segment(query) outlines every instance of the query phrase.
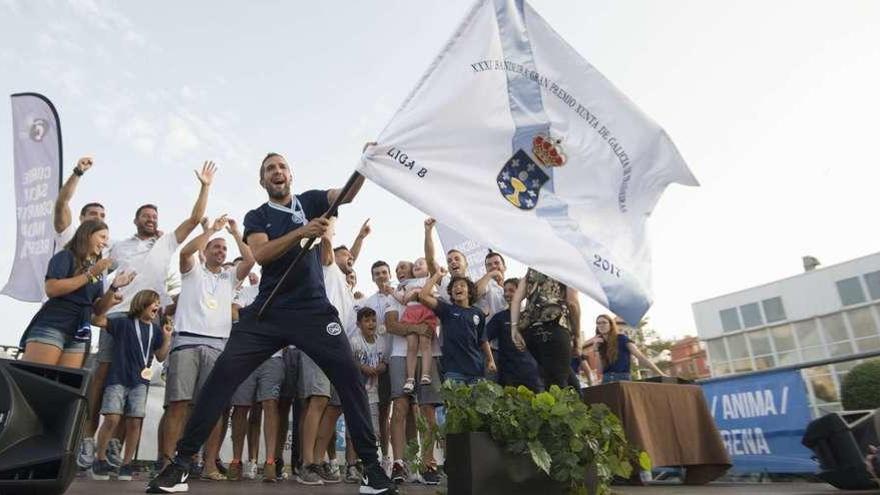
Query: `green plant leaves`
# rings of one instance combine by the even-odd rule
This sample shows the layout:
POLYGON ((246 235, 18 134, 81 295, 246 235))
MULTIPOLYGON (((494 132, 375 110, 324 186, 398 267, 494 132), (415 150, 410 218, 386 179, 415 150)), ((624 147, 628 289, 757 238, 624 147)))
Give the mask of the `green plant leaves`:
POLYGON ((536 465, 546 473, 550 475, 550 469, 552 460, 550 454, 545 449, 540 441, 535 440, 528 442, 528 447, 532 458, 536 465))
POLYGON ((440 433, 486 432, 509 452, 518 455, 528 455, 536 466, 556 480, 569 486, 572 493, 585 493, 585 474, 589 466, 595 465, 599 480, 598 493, 608 493, 608 486, 614 476, 630 477, 634 464, 645 470, 645 461, 650 467, 650 457, 628 446, 622 425, 617 417, 604 405, 585 405, 575 389, 553 386, 547 391, 536 394, 524 386, 503 388, 492 382, 482 381, 472 386, 447 382, 440 389, 447 411, 445 426, 440 433))

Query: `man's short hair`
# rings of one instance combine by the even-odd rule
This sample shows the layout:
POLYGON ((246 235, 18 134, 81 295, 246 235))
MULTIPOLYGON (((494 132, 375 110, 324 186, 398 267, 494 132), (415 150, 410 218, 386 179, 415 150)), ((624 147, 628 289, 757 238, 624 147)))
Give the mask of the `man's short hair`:
POLYGON ((209 240, 206 244, 204 249, 207 250, 214 242, 219 241, 224 241, 225 243, 225 239, 222 237, 216 237, 214 238, 209 240))
POLYGON ((145 204, 141 206, 136 210, 135 218, 138 218, 143 209, 152 209, 158 212, 158 208, 156 205, 152 204, 145 204))
POLYGON ((357 322, 361 322, 364 318, 372 316, 376 316, 376 312, 371 307, 365 306, 367 307, 363 307, 357 311, 357 322))
POLYGON ((487 254, 484 259, 484 263, 488 261, 490 258, 498 256, 501 260, 503 265, 506 266, 506 261, 502 255, 500 253, 493 251, 490 250, 487 254))
POLYGON ((518 286, 519 284, 519 278, 514 277, 504 280, 502 286, 509 284, 512 284, 518 286))
POLYGON ((468 301, 469 305, 473 305, 476 301, 477 297, 475 283, 467 277, 457 276, 453 276, 450 281, 447 287, 447 292, 450 298, 450 301, 452 301, 453 286, 457 281, 462 280, 466 282, 468 289, 468 301))
POLYGON ((386 262, 382 260, 378 260, 371 265, 371 275, 376 268, 384 267, 388 268, 388 269, 390 273, 390 267, 387 262, 386 262))
POLYGON ((283 155, 280 154, 275 152, 268 152, 267 154, 262 161, 261 164, 259 171, 259 177, 262 182, 265 163, 267 160, 273 157, 282 157, 283 159, 283 155))
POLYGON ((84 217, 86 213, 89 208, 97 207, 103 209, 101 210, 105 209, 103 205, 101 203, 95 202, 90 202, 85 205, 81 208, 80 215, 82 217, 84 217))
POLYGON ((447 251, 447 256, 448 256, 453 253, 457 253, 467 260, 466 255, 465 257, 464 253, 457 249, 449 249, 451 250, 447 251))
POLYGON ((350 249, 345 245, 340 245, 338 246, 333 248, 333 252, 336 253, 339 251, 344 250, 349 251, 350 253, 350 249))

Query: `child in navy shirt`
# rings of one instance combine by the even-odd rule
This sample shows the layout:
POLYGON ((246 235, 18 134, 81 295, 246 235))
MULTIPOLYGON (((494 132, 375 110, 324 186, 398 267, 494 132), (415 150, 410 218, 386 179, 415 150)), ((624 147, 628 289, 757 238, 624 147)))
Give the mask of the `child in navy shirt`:
MULTIPOLYGON (((434 311, 441 323, 441 335, 442 365, 445 379, 471 385, 484 377, 487 369, 491 374, 497 371, 491 350, 485 334, 485 319, 481 310, 473 306, 477 296, 474 283, 465 277, 452 277, 447 289, 452 305, 431 295, 431 290, 421 290, 419 297, 423 304, 434 311)), ((446 272, 441 269, 436 272, 424 287, 428 289, 435 287, 446 272)))
POLYGON ((125 416, 125 447, 123 464, 119 469, 118 480, 131 480, 132 469, 131 462, 137 446, 147 401, 147 387, 153 376, 151 368, 153 357, 161 363, 167 357, 171 343, 172 327, 168 320, 161 329, 157 321, 160 305, 160 295, 152 290, 141 290, 133 298, 126 318, 107 319, 104 315, 94 320, 97 325, 105 328, 114 338, 114 358, 109 369, 100 413, 105 417, 97 436, 96 460, 90 471, 91 478, 98 480, 108 480, 111 469, 106 457, 107 446, 121 418, 125 416))

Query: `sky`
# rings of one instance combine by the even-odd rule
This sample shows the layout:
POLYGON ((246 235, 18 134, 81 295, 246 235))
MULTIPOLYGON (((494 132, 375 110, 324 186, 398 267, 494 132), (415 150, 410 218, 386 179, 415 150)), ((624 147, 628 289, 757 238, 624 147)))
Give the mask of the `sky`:
MULTIPOLYGON (((172 230, 189 214, 199 186, 191 170, 210 158, 220 166, 207 210, 210 217, 226 213, 237 219, 266 200, 257 182, 259 162, 268 150, 284 153, 293 165, 295 190, 340 187, 356 166, 363 144, 377 136, 469 9, 470 0, 280 2, 137 2, 0 0, 0 93, 35 91, 50 97, 60 113, 66 178, 80 155, 93 155, 95 164, 82 181, 71 205, 75 213, 85 202, 98 200, 107 207, 112 239, 131 237, 134 208, 146 202, 159 204, 160 228, 172 230)), ((877 251, 877 235, 868 225, 880 177, 875 153, 880 80, 880 2, 872 1, 534 0, 531 4, 565 40, 668 132, 701 185, 698 189, 671 185, 648 220, 652 241, 654 305, 647 315, 654 330, 667 339, 696 334, 691 303, 800 273, 802 255, 814 255, 826 266, 877 251)), ((415 259, 421 252, 424 215, 374 184, 366 183, 355 203, 342 209, 337 240, 350 243, 366 218, 373 227, 356 266, 360 291, 372 292, 368 269, 373 260, 415 259)), ((6 280, 14 257, 15 231, 11 111, 0 109, 0 282, 6 280)), ((0 344, 15 344, 38 306, 0 296, 0 310, 7 322, 0 331, 0 344)), ((602 307, 584 300, 582 307, 585 329, 602 307)), ((507 275, 521 275, 525 268, 511 259, 507 275)))

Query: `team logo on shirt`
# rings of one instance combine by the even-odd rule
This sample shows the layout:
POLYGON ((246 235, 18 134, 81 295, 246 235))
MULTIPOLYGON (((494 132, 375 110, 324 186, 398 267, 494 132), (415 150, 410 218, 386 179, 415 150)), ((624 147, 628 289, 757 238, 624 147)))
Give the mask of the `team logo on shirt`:
POLYGON ((473 317, 473 321, 474 325, 479 325, 479 322, 480 320, 478 315, 474 314, 473 317))
POLYGON ((538 134, 533 137, 532 143, 531 156, 523 149, 519 149, 504 165, 497 177, 497 184, 502 196, 513 205, 524 210, 530 210, 536 207, 541 187, 551 178, 540 166, 551 167, 558 167, 564 165, 567 159, 561 147, 561 140, 545 134, 538 134))
POLYGON ((340 335, 342 332, 342 328, 340 324, 336 322, 331 322, 331 323, 327 325, 326 330, 329 335, 334 336, 340 335))

